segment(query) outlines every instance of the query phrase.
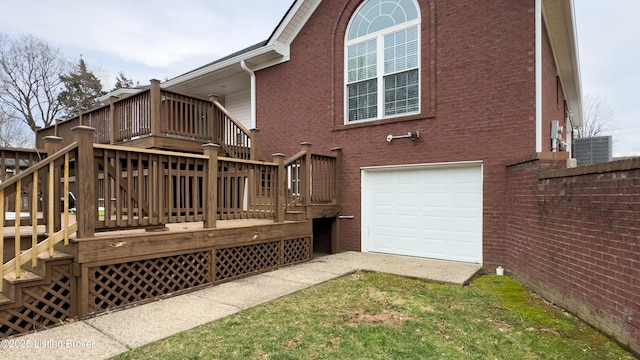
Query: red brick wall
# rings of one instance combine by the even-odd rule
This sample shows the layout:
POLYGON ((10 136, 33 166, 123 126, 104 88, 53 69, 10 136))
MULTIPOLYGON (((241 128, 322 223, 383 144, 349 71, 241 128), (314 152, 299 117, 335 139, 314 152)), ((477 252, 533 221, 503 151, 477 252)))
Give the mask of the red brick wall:
POLYGON ((341 220, 340 250, 359 250, 361 241, 360 168, 365 166, 482 160, 484 164, 484 265, 504 264, 505 257, 506 175, 505 160, 535 151, 535 37, 534 0, 520 1, 507 0, 461 1, 438 0, 420 1, 422 18, 421 115, 361 125, 343 126, 343 48, 344 34, 349 18, 360 2, 355 0, 324 0, 292 43, 290 61, 257 72, 257 126, 260 130, 264 156, 280 151, 290 156, 299 150, 297 143, 311 141, 315 150, 324 152, 334 147, 343 148, 342 190, 343 214, 356 216, 353 220, 341 220), (401 135, 411 131, 421 131, 419 141, 400 140, 388 145, 385 139, 388 134, 401 135))
POLYGON ((508 167, 510 208, 507 231, 508 241, 506 269, 529 287, 609 334, 640 353, 640 250, 640 160, 636 159, 585 167, 542 173, 544 178, 539 180, 539 171, 547 167, 563 167, 564 161, 557 163, 533 161, 508 167))

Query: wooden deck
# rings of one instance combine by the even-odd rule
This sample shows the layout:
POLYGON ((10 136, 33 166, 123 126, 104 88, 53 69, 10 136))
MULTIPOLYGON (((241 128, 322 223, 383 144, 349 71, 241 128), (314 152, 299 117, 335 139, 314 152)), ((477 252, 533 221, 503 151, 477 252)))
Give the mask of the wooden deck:
MULTIPOLYGON (((88 122, 109 120, 109 137, 105 137, 105 128, 94 129, 83 125, 73 128, 74 140, 66 146, 60 137, 44 138, 46 157, 0 184, 0 240, 3 262, 0 273, 0 338, 58 324, 70 318, 83 318, 250 275, 310 260, 313 254, 314 218, 329 219, 330 249, 337 250, 337 221, 333 220, 340 212, 340 149, 332 149, 330 154, 312 153, 310 143, 303 143, 301 151, 288 159, 282 154, 275 154, 271 162, 255 160, 257 138, 237 124, 215 99, 209 102, 193 101, 153 86, 150 93, 130 98, 86 114, 88 122), (161 129, 166 136, 189 137, 183 130, 188 128, 200 133, 193 140, 219 141, 204 145, 201 154, 119 146, 110 144, 154 134, 161 129), (132 110, 135 102, 153 107, 150 126, 127 128, 118 114, 132 110), (203 123, 192 124, 176 108, 188 103, 191 108, 201 107, 202 114, 220 120, 215 127, 205 128, 203 123), (26 214, 16 222, 9 213, 26 214), (107 140, 109 145, 95 143, 107 140)), ((328 224, 322 223, 325 235, 328 224)))
MULTIPOLYGON (((119 230, 96 233, 93 237, 101 239, 105 238, 116 239, 120 237, 141 236, 154 233, 174 233, 193 232, 206 229, 203 221, 198 222, 180 223, 167 224, 161 228, 119 230)), ((263 226, 267 226, 274 223, 272 219, 237 219, 235 220, 221 220, 216 222, 216 229, 244 229, 263 226)), ((16 231, 15 226, 3 227, 4 240, 3 263, 13 259, 15 252, 15 235, 16 231)), ((29 249, 32 244, 32 226, 20 226, 21 246, 22 251, 29 249)), ((37 225, 37 235, 39 240, 43 240, 47 235, 45 225, 37 225)), ((75 224, 75 215, 69 215, 69 224, 75 224)), ((76 240, 76 233, 70 235, 71 240, 76 240)), ((284 223, 292 223, 292 221, 287 221, 284 223)))

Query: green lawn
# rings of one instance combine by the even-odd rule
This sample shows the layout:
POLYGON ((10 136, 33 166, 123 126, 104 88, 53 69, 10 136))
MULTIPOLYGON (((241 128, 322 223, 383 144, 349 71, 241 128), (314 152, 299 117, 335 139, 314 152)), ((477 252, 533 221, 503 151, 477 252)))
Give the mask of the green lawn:
POLYGON ((463 287, 436 284, 384 274, 359 272, 293 294, 241 312, 120 355, 119 359, 218 359, 241 358, 270 359, 546 359, 633 359, 632 355, 587 325, 529 292, 511 278, 492 275, 476 278, 469 286, 463 287))

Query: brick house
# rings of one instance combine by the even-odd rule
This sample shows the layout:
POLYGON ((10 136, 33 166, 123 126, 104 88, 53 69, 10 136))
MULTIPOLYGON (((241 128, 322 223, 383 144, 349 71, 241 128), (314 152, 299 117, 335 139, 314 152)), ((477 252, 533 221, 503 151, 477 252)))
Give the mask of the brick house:
POLYGON ((163 83, 163 88, 195 96, 216 95, 221 103, 248 128, 259 128, 262 156, 266 158, 275 152, 297 153, 296 143, 311 142, 315 150, 342 149, 341 214, 314 222, 315 241, 333 251, 353 250, 381 252, 480 263, 488 270, 507 261, 507 219, 510 214, 506 165, 513 159, 533 153, 556 152, 557 158, 570 158, 572 128, 581 126, 581 91, 572 0, 530 0, 454 1, 432 0, 296 0, 270 37, 265 41, 163 83), (557 130, 557 141, 551 138, 557 130))

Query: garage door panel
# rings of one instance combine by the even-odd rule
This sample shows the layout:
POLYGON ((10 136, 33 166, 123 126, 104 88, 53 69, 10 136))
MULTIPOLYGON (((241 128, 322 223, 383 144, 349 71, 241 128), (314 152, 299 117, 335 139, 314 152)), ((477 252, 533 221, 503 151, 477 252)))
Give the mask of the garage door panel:
POLYGON ((482 171, 481 164, 467 165, 461 166, 450 166, 389 169, 385 171, 364 171, 363 176, 363 250, 480 263, 482 262, 482 171))

